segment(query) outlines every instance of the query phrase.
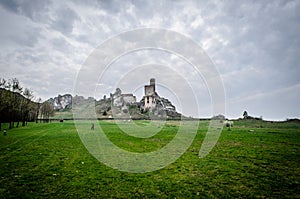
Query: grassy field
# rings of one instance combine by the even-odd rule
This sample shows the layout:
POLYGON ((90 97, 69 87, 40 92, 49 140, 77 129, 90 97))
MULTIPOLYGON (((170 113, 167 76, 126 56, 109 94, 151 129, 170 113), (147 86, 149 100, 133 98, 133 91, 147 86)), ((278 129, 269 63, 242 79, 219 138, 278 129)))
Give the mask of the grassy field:
MULTIPOLYGON (((138 174, 122 172, 106 166, 94 158, 83 145, 77 133, 73 121, 69 121, 62 123, 38 124, 30 123, 25 127, 9 130, 7 136, 0 135, 0 163, 1 167, 0 174, 0 198, 37 198, 41 197, 54 198, 245 198, 300 198, 300 123, 275 123, 256 121, 237 121, 231 131, 224 128, 218 143, 210 154, 203 159, 199 159, 198 154, 208 126, 208 121, 201 122, 196 137, 186 153, 175 162, 160 170, 148 173, 138 174)), ((156 150, 168 143, 174 136, 178 128, 178 122, 171 121, 167 123, 161 132, 154 136, 146 139, 137 139, 123 134, 113 121, 100 121, 101 125, 106 131, 108 136, 116 145, 127 150, 140 152, 156 150)), ((143 125, 148 122, 142 121, 135 121, 143 125)), ((90 124, 86 123, 88 132, 90 124)), ((96 125, 95 133, 98 130, 96 125)))

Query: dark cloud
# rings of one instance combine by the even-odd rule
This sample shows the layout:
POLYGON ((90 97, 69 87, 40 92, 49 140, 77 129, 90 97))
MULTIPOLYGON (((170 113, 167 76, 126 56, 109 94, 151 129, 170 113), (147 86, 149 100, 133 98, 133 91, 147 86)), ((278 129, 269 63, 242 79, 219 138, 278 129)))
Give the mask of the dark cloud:
POLYGON ((2 0, 4 1, 0 1, 0 5, 5 8, 9 10, 14 12, 18 12, 19 10, 19 5, 17 1, 13 0, 2 0))
POLYGON ((54 20, 52 23, 52 27, 56 30, 57 30, 64 34, 68 34, 72 33, 73 29, 74 22, 79 19, 79 18, 75 12, 71 9, 67 7, 65 7, 60 9, 59 9, 53 14, 55 19, 54 20))
POLYGON ((23 1, 11 0, 3 0, 5 1, 0 1, 0 5, 4 8, 14 13, 23 15, 31 19, 32 20, 38 21, 42 21, 45 15, 49 12, 49 8, 51 7, 52 3, 51 1, 47 0, 42 1, 38 0, 23 1))

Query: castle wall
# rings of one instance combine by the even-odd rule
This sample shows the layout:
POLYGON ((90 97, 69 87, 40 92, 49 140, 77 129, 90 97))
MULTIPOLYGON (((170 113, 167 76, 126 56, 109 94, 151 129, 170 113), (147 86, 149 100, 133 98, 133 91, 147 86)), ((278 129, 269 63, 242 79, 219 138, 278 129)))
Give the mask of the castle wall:
POLYGON ((113 105, 116 106, 123 106, 123 99, 121 95, 117 96, 113 96, 113 105))
POLYGON ((145 85, 145 96, 148 96, 156 94, 155 93, 155 85, 145 85))
POLYGON ((150 80, 150 85, 154 85, 155 87, 155 80, 156 79, 152 78, 150 80))
POLYGON ((153 95, 151 96, 145 96, 144 101, 144 108, 147 110, 152 111, 153 107, 154 109, 156 105, 155 101, 155 97, 153 95))
POLYGON ((155 98, 156 95, 155 90, 155 79, 153 78, 151 79, 150 80, 150 85, 145 85, 145 89, 144 104, 144 108, 147 110, 152 111, 152 109, 156 107, 155 98))
POLYGON ((136 97, 132 95, 134 94, 122 94, 123 99, 126 105, 127 104, 131 104, 136 103, 136 97))

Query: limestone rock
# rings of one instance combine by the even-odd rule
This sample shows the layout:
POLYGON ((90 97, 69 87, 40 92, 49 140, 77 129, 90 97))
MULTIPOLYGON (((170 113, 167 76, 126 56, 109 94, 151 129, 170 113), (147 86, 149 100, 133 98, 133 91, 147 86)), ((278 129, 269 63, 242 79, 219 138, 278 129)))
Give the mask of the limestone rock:
POLYGON ((72 107, 72 95, 68 94, 64 94, 66 95, 58 95, 57 97, 51 98, 48 100, 47 100, 54 108, 54 110, 60 110, 71 109, 72 107))

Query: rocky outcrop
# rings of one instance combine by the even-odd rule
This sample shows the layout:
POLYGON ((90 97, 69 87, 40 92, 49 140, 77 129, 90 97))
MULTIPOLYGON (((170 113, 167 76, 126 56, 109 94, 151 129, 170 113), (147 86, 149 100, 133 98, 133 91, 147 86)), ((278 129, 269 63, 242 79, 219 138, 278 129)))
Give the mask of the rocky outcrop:
POLYGON ((57 97, 51 98, 48 100, 47 100, 54 108, 54 110, 58 110, 56 111, 70 109, 72 108, 72 95, 68 94, 64 94, 66 95, 58 95, 57 97))
POLYGON ((85 98, 82 96, 75 95, 74 97, 70 94, 66 94, 64 95, 59 95, 56 97, 48 99, 47 102, 48 102, 53 106, 54 110, 59 111, 71 110, 72 108, 72 104, 78 105, 87 103, 88 102, 95 102, 95 99, 92 97, 85 98))
POLYGON ((110 99, 112 99, 113 106, 122 107, 126 105, 128 105, 135 104, 136 102, 136 97, 132 94, 122 94, 122 92, 120 88, 117 88, 115 92, 115 93, 111 94, 113 93, 110 94, 110 99))
POLYGON ((156 79, 152 78, 149 85, 145 85, 145 93, 139 104, 140 109, 142 113, 146 113, 148 112, 160 117, 167 117, 165 116, 172 117, 180 117, 181 115, 180 113, 176 112, 176 109, 174 105, 167 99, 159 96, 156 90, 155 80, 156 79))
POLYGON ((176 111, 176 107, 167 99, 162 97, 160 97, 156 92, 154 98, 155 102, 152 108, 150 110, 149 108, 145 106, 145 100, 147 100, 147 97, 143 97, 141 101, 138 104, 141 112, 144 113, 150 112, 157 116, 165 117, 166 116, 175 117, 179 117, 182 115, 176 111))

